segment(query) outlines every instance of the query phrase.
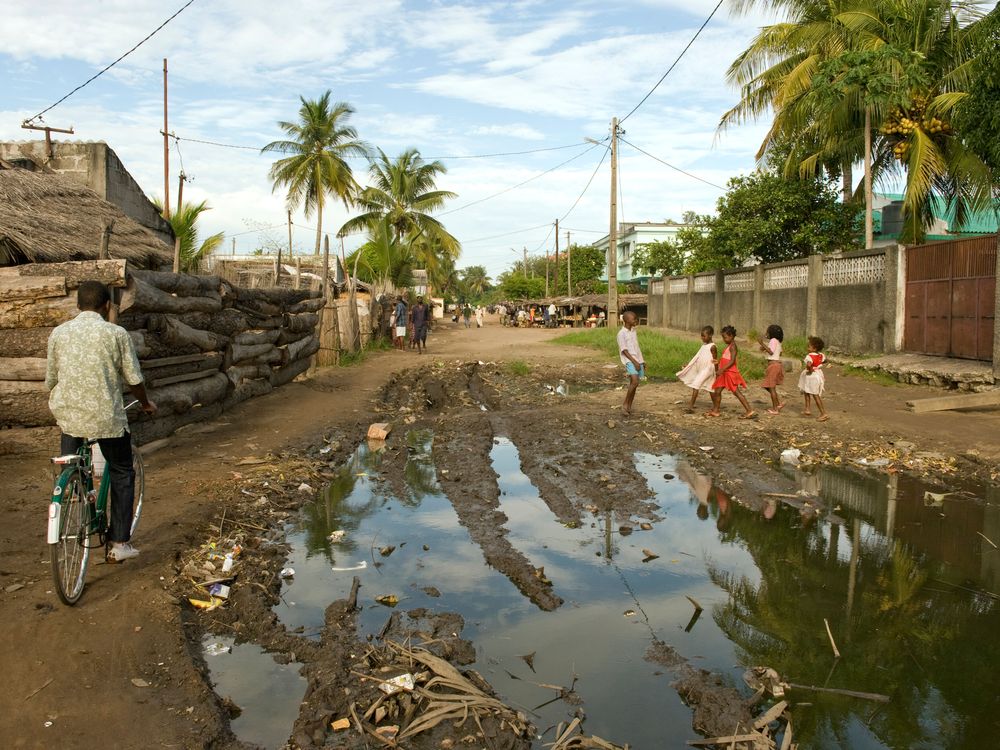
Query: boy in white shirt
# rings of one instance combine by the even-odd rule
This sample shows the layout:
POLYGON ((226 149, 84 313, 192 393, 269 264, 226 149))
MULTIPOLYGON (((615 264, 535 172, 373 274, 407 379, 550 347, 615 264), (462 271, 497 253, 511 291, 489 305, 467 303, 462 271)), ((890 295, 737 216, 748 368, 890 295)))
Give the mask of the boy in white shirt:
POLYGON ((631 415, 633 402, 640 379, 645 377, 645 365, 643 357, 638 341, 636 329, 637 323, 637 317, 635 313, 627 310, 622 317, 623 325, 617 335, 617 342, 621 361, 626 369, 626 373, 629 378, 629 386, 622 407, 623 414, 627 416, 631 415))

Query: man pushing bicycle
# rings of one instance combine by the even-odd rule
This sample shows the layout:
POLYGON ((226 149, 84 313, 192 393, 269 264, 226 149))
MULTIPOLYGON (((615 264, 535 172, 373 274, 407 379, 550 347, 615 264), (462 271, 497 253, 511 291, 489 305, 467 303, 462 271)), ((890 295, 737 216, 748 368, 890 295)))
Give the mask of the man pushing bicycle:
POLYGON ((147 396, 143 377, 131 338, 124 329, 107 321, 110 310, 111 296, 108 288, 98 281, 84 281, 77 290, 77 306, 81 311, 74 319, 55 327, 48 341, 46 385, 50 392, 49 407, 61 431, 61 450, 63 454, 76 453, 87 439, 96 439, 106 460, 110 483, 111 503, 108 562, 117 563, 137 556, 140 552, 130 544, 135 479, 131 442, 122 394, 125 383, 145 413, 154 414, 156 406, 147 396))

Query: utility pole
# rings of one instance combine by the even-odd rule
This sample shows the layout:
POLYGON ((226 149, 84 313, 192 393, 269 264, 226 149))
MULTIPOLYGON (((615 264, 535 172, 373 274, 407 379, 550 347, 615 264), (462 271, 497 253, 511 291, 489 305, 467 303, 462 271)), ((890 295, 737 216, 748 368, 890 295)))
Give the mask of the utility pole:
POLYGON ((232 236, 232 255, 235 256, 236 254, 236 238, 232 236))
MULTIPOLYGON (((274 279, 274 285, 277 286, 281 271, 282 248, 279 244, 277 259, 275 266, 274 279)), ((289 240, 289 255, 291 255, 292 239, 292 226, 291 213, 290 209, 287 209, 287 224, 289 240)))
POLYGON ((558 296, 559 286, 559 220, 555 219, 555 263, 554 294, 558 296))
POLYGON ((186 180, 186 175, 182 170, 178 177, 179 184, 178 185, 178 194, 176 207, 175 212, 180 213, 182 205, 182 201, 183 185, 186 180))
POLYGON ((22 122, 21 129, 36 130, 44 131, 45 135, 46 150, 48 158, 52 159, 54 155, 53 146, 51 135, 52 132, 69 134, 74 134, 74 129, 71 127, 67 129, 58 128, 47 126, 32 125, 28 120, 22 122))
MULTIPOLYGON (((523 246, 523 252, 524 274, 525 278, 528 278, 528 266, 527 253, 526 246, 523 246)), ((533 272, 532 275, 533 278, 533 272)))
POLYGON ((617 158, 618 118, 614 117, 611 124, 611 171, 610 215, 608 262, 608 309, 607 314, 608 326, 613 329, 617 329, 618 321, 617 264, 617 158))
POLYGON ((549 293, 550 289, 549 284, 550 271, 549 256, 547 249, 545 251, 545 259, 546 263, 545 266, 546 270, 545 285, 545 296, 549 298, 549 293))
POLYGON ((163 114, 164 118, 163 129, 164 186, 164 218, 169 219, 171 215, 169 195, 169 153, 168 108, 168 75, 167 58, 163 58, 163 114))
POLYGON ((566 231, 567 275, 567 295, 572 297, 571 274, 571 253, 570 232, 569 230, 566 231))

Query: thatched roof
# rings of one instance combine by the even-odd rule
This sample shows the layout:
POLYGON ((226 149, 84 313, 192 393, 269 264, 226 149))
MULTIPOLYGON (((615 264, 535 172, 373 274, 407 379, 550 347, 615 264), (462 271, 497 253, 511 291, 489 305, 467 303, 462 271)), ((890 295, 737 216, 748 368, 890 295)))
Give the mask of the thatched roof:
POLYGON ((74 260, 97 259, 101 233, 106 222, 114 221, 109 243, 109 255, 113 258, 123 258, 138 268, 155 268, 172 263, 173 252, 151 232, 123 213, 117 206, 104 200, 88 188, 64 176, 4 168, 0 164, 0 267, 35 262, 60 262, 74 260))

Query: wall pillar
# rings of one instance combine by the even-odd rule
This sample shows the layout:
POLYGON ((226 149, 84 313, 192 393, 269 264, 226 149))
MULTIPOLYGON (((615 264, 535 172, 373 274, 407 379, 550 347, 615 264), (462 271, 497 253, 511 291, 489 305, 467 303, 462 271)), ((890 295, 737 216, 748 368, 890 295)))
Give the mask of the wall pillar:
POLYGON ((715 274, 714 314, 713 325, 715 332, 720 331, 722 326, 722 302, 725 291, 725 275, 723 271, 717 270, 715 274))
POLYGON ((664 276, 664 286, 662 310, 663 327, 668 328, 672 328, 671 308, 670 301, 671 300, 670 287, 672 277, 664 276))
POLYGON ((687 304, 685 324, 684 330, 689 331, 691 330, 692 309, 693 305, 694 283, 695 283, 693 275, 688 275, 687 280, 687 304))
POLYGON ((806 331, 808 336, 817 336, 819 329, 819 317, 818 290, 822 286, 823 268, 823 258, 819 255, 810 255, 808 259, 807 282, 806 331))
POLYGON ((1000 380, 1000 234, 998 234, 998 240, 996 274, 995 298, 994 334, 993 339, 993 371, 995 382, 1000 380))
POLYGON ((752 309, 752 328, 759 332, 764 328, 762 303, 762 296, 764 284, 764 268, 760 263, 754 267, 753 311, 752 309))
POLYGON ((885 295, 883 314, 883 352, 902 351, 905 325, 906 256, 906 247, 898 244, 887 247, 885 251, 884 291, 885 295))

